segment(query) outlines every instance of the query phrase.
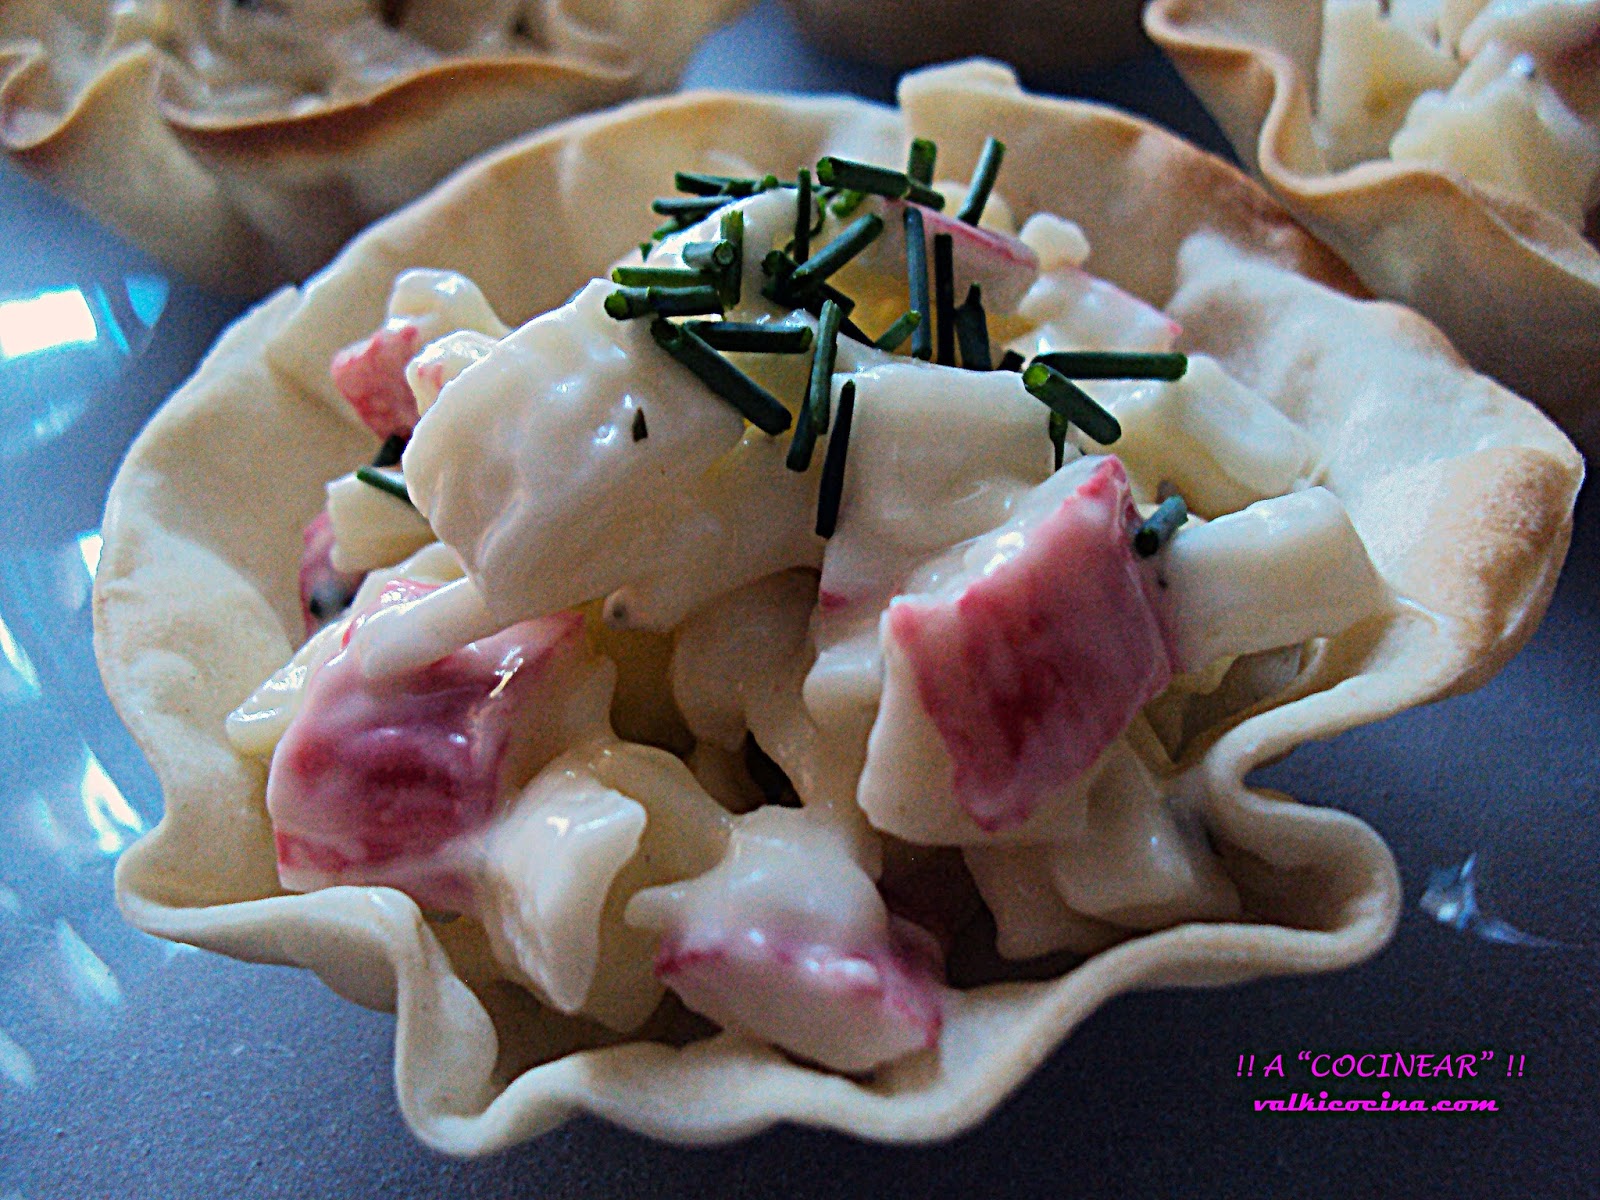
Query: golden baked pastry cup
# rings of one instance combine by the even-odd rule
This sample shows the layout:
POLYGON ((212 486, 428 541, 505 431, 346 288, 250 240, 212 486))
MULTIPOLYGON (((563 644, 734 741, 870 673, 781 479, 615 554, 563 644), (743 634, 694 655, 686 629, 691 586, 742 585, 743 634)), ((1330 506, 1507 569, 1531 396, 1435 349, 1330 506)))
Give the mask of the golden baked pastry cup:
MULTIPOLYGON (((751 0, 620 0, 600 5, 544 0, 544 47, 491 57, 460 53, 425 68, 410 70, 349 95, 308 95, 290 111, 280 107, 245 115, 208 104, 203 90, 188 86, 183 65, 149 41, 135 42, 107 55, 54 0, 20 0, 0 6, 0 143, 13 160, 181 275, 214 289, 255 296, 315 271, 361 228, 419 195, 478 153, 559 120, 673 87, 700 39, 749 4, 751 0)), ((110 26, 111 0, 71 6, 110 26)), ((169 7, 201 20, 206 0, 170 0, 169 7)), ((415 0, 411 7, 448 6, 451 0, 415 0)))
POLYGON ((1145 26, 1213 115, 1236 151, 1292 214, 1341 255, 1375 294, 1407 304, 1435 322, 1474 365, 1541 405, 1588 449, 1600 443, 1600 253, 1577 229, 1524 199, 1477 185, 1451 169, 1380 159, 1331 174, 1323 166, 1312 135, 1313 90, 1321 37, 1320 3, 1271 4, 1252 0, 1154 0, 1145 12, 1145 26))
POLYGON ((97 652, 108 691, 163 783, 166 817, 119 862, 118 901, 140 929, 249 960, 307 966, 349 999, 397 1012, 395 1071, 402 1113, 421 1139, 448 1153, 480 1154, 535 1135, 582 1111, 672 1142, 720 1142, 785 1120, 893 1142, 946 1138, 979 1122, 1098 1005, 1132 988, 1214 985, 1350 966, 1389 940, 1401 898, 1395 865, 1381 838, 1354 816, 1245 786, 1246 773, 1299 745, 1483 682, 1524 642, 1543 613, 1564 556, 1582 461, 1562 434, 1532 406, 1469 369, 1427 321, 1396 305, 1351 298, 1360 288, 1339 261, 1236 170, 1146 122, 1099 106, 1026 96, 1002 67, 973 63, 907 77, 897 111, 852 100, 697 93, 644 102, 568 123, 498 151, 362 235, 302 290, 283 289, 238 322, 135 442, 110 491, 94 605, 97 652), (830 152, 896 163, 912 134, 935 138, 951 173, 969 169, 989 133, 1010 145, 1001 189, 1019 217, 1047 209, 1082 223, 1094 247, 1094 269, 1184 321, 1184 348, 1206 351, 1302 419, 1330 451, 1327 485, 1346 501, 1378 567, 1407 603, 1322 645, 1288 689, 1204 732, 1184 752, 1206 779, 1205 815, 1249 914, 1236 924, 1191 924, 1130 938, 1049 981, 993 984, 952 999, 939 1048, 860 1081, 818 1071, 733 1033, 688 1041, 605 1038, 473 973, 451 924, 433 925, 400 891, 356 886, 288 896, 278 888, 261 763, 238 756, 223 733, 223 717, 288 657, 299 634, 297 575, 302 526, 321 506, 323 482, 370 456, 374 443, 331 389, 328 357, 376 322, 396 271, 416 264, 465 271, 513 322, 546 310, 631 247, 674 169, 780 170, 830 152), (1186 279, 1179 248, 1204 244, 1229 255, 1225 281, 1198 287, 1186 279))

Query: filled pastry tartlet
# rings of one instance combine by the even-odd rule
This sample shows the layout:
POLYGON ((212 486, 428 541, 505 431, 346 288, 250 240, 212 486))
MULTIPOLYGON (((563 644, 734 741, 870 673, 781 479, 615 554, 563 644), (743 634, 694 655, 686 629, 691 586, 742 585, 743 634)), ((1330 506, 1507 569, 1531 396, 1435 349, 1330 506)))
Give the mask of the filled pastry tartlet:
POLYGON ((248 958, 310 966, 346 996, 399 1012, 397 1081, 405 1117, 429 1143, 460 1154, 490 1150, 585 1110, 675 1141, 726 1139, 786 1119, 897 1141, 944 1137, 981 1119, 1086 1013, 1119 990, 1341 967, 1377 950, 1393 930, 1399 886, 1384 843, 1355 818, 1245 787, 1245 772, 1295 746, 1482 680, 1532 632, 1560 569, 1582 465, 1569 443, 1528 404, 1468 368, 1421 318, 1359 298, 1337 262, 1229 168, 1148 125, 1102 108, 1026 97, 1003 69, 976 64, 908 77, 898 112, 849 101, 699 95, 637 105, 511 146, 363 236, 302 292, 283 291, 236 325, 137 442, 112 489, 96 597, 97 643, 109 691, 163 779, 167 818, 120 863, 119 898, 141 928, 248 958))
POLYGON ((46 0, 17 0, 0 7, 0 139, 14 160, 168 265, 199 283, 254 295, 319 268, 359 229, 416 196, 477 153, 563 118, 673 86, 697 43, 747 0, 627 0, 599 5, 559 0, 249 0, 97 0, 67 6, 46 0))
POLYGON ((1296 215, 1340 252, 1374 292, 1409 303, 1436 321, 1473 363, 1544 405, 1586 443, 1596 432, 1595 398, 1600 388, 1600 257, 1591 238, 1600 196, 1600 5, 1583 0, 1331 0, 1319 4, 1265 5, 1235 0, 1157 0, 1145 23, 1218 119, 1237 150, 1296 215))

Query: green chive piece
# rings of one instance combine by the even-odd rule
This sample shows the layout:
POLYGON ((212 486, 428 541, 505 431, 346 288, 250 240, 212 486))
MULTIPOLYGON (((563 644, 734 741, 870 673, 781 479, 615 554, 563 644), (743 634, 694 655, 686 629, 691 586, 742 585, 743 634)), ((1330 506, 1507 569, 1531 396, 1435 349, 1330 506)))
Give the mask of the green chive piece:
POLYGON ((910 197, 916 202, 935 209, 943 209, 944 198, 924 183, 913 179, 904 173, 872 165, 830 156, 819 160, 817 167, 817 178, 821 183, 854 192, 880 195, 893 199, 910 197))
POLYGON ((904 197, 909 179, 903 172, 828 155, 818 161, 816 171, 817 179, 825 185, 895 198, 904 197))
POLYGON ((847 316, 841 318, 839 331, 840 335, 851 339, 864 346, 869 346, 873 344, 871 337, 847 316))
POLYGON ((721 239, 714 241, 689 243, 682 248, 682 256, 687 266, 701 272, 710 273, 722 271, 732 266, 738 255, 731 242, 721 239))
POLYGON ((831 381, 835 364, 838 335, 843 314, 839 306, 832 300, 826 300, 822 306, 807 392, 806 404, 811 414, 812 423, 819 435, 829 431, 832 390, 831 381))
POLYGON ((697 223, 695 219, 679 217, 672 217, 658 226, 652 232, 651 238, 652 242, 657 242, 697 223))
POLYGON ((757 183, 756 192, 763 192, 776 189, 780 186, 780 182, 777 176, 769 173, 761 178, 757 183))
POLYGON ((1025 358, 1015 350, 1007 349, 1003 355, 996 369, 1020 373, 1023 369, 1026 362, 1025 358))
POLYGON ((809 404, 802 404, 800 408, 785 460, 786 468, 801 474, 809 470, 818 434, 813 423, 809 404))
POLYGON ((636 443, 648 439, 648 429, 644 409, 638 408, 632 424, 632 440, 636 443))
POLYGON ((902 315, 872 344, 878 349, 891 352, 897 350, 913 333, 921 325, 921 313, 913 309, 902 315))
POLYGON ((395 434, 385 439, 371 464, 375 468, 384 468, 396 466, 401 462, 402 456, 409 439, 407 435, 395 434))
POLYGON ((674 187, 679 191, 702 197, 722 196, 729 197, 744 197, 755 194, 760 188, 761 180, 748 177, 734 177, 694 172, 676 172, 674 178, 674 187))
POLYGON ((700 271, 687 268, 665 267, 619 266, 611 271, 611 281, 629 287, 658 287, 679 288, 704 286, 707 282, 700 271))
POLYGON ((1133 548, 1140 557, 1152 557, 1171 539, 1187 519, 1188 513, 1186 503, 1180 495, 1173 495, 1161 503, 1154 513, 1141 524, 1133 537, 1133 548))
POLYGON ((818 509, 815 530, 819 537, 831 538, 837 527, 845 473, 846 460, 856 398, 856 388, 854 380, 846 380, 841 389, 836 423, 828 442, 821 475, 818 509))
POLYGON ((777 325, 752 322, 694 322, 687 327, 714 349, 725 352, 770 353, 786 354, 808 352, 813 344, 813 331, 802 325, 777 325))
POLYGON ((1059 471, 1063 465, 1065 457, 1065 448, 1069 422, 1058 412, 1051 410, 1049 414, 1048 423, 1049 436, 1054 452, 1054 469, 1059 471))
POLYGON ((742 210, 736 209, 722 215, 720 222, 721 240, 733 246, 733 259, 719 280, 725 307, 732 308, 739 305, 742 287, 744 230, 744 215, 742 210))
MULTIPOLYGON (((903 214, 905 233, 910 308, 921 315, 931 312, 926 246, 923 216, 919 209, 907 206, 903 214)), ((926 362, 932 358, 933 346, 931 323, 924 319, 913 329, 911 355, 926 362)))
POLYGON ((832 203, 831 208, 834 215, 841 219, 846 219, 853 215, 867 197, 865 192, 848 189, 841 189, 832 203))
POLYGON ((865 215, 853 222, 804 262, 799 265, 783 284, 784 289, 792 295, 803 294, 827 279, 860 253, 882 233, 884 222, 881 216, 873 213, 865 215))
POLYGON ((810 237, 812 194, 811 172, 805 168, 800 168, 798 172, 798 193, 794 241, 792 256, 797 263, 804 263, 810 256, 810 237))
POLYGON ((605 311, 616 320, 627 320, 651 315, 664 316, 687 316, 719 314, 723 311, 723 301, 714 287, 703 285, 692 287, 620 287, 609 294, 603 302, 605 311))
POLYGON ((791 416, 775 397, 704 342, 689 328, 658 318, 651 325, 652 336, 663 349, 694 374, 712 391, 730 404, 759 429, 771 435, 781 434, 791 426, 791 416))
POLYGON ((1175 381, 1183 377, 1188 365, 1187 356, 1181 353, 1087 352, 1052 352, 1037 356, 1036 361, 1045 363, 1070 379, 1153 379, 1175 381))
POLYGON ((1078 426, 1093 440, 1103 445, 1112 444, 1121 437, 1121 427, 1117 419, 1080 388, 1047 364, 1035 361, 1028 365, 1022 376, 1025 387, 1029 392, 1067 420, 1078 426))
POLYGON ((988 371, 993 369, 991 350, 986 321, 986 315, 981 302, 981 287, 975 283, 970 286, 963 304, 954 310, 953 319, 963 367, 969 370, 988 371))
POLYGON ((998 174, 1005 152, 1005 144, 990 136, 986 141, 973 175, 964 205, 958 214, 958 219, 970 225, 978 225, 998 174))
POLYGON ((933 239, 934 305, 936 341, 935 361, 940 365, 955 366, 953 252, 953 236, 945 233, 936 233, 933 239))
POLYGON ((402 477, 397 474, 367 466, 360 466, 355 472, 356 478, 361 482, 397 498, 414 507, 402 477))
POLYGON ((693 221, 698 221, 710 215, 730 202, 728 197, 666 197, 654 199, 651 206, 652 210, 660 215, 693 221))
POLYGON ((647 260, 650 253, 654 247, 654 243, 647 240, 639 243, 638 246, 640 253, 641 261, 647 260))
POLYGON ((910 143, 908 155, 908 163, 906 173, 910 180, 926 185, 932 185, 937 154, 937 145, 931 139, 917 138, 910 143))

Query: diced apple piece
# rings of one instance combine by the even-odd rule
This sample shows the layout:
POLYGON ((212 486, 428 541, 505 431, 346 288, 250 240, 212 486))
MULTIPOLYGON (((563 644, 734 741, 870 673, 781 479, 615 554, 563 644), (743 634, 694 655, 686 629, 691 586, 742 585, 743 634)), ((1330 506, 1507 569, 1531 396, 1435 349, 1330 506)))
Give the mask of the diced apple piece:
POLYGON ((651 965, 657 939, 624 923, 626 904, 641 889, 686 878, 712 869, 726 848, 731 819, 698 785, 683 763, 663 751, 604 738, 560 756, 541 771, 488 834, 473 911, 483 922, 496 958, 509 973, 562 1013, 587 1016, 623 1033, 639 1027, 656 1007, 664 990, 651 965))
POLYGON ((1030 494, 1011 521, 921 569, 883 617, 884 692, 857 798, 874 824, 895 833, 899 811, 955 803, 982 830, 993 834, 1021 824, 1048 798, 1067 788, 1090 767, 1171 677, 1170 652, 1153 568, 1133 555, 1130 536, 1138 521, 1121 462, 1104 457, 1079 459, 1030 494))
POLYGON ((1317 636, 1333 636, 1394 602, 1339 498, 1319 486, 1258 503, 1200 526, 1182 529, 1163 552, 1160 568, 1171 600, 1171 623, 1180 670, 1198 672, 1216 659, 1297 644, 1317 636))
POLYGON ((330 522, 333 539, 330 563, 340 572, 362 572, 399 562, 434 540, 432 531, 412 505, 364 482, 352 473, 330 481, 327 486, 326 519, 330 522))
MULTIPOLYGON (((610 665, 597 665, 584 651, 581 617, 568 613, 511 627, 412 672, 377 680, 366 677, 348 643, 315 673, 273 756, 267 791, 283 886, 302 891, 346 882, 400 887, 427 906, 461 910, 469 899, 460 871, 461 839, 482 832, 506 796, 581 732, 602 728, 611 686, 610 665)), ((387 585, 346 631, 346 637, 375 613, 432 591, 432 585, 403 579, 387 585)))
POLYGON ((937 948, 928 934, 889 914, 874 884, 849 850, 851 839, 809 811, 767 807, 738 819, 726 856, 711 872, 686 882, 639 893, 628 907, 628 923, 662 933, 656 973, 690 1008, 723 1025, 835 1070, 857 1074, 937 1045, 943 1017, 937 948))

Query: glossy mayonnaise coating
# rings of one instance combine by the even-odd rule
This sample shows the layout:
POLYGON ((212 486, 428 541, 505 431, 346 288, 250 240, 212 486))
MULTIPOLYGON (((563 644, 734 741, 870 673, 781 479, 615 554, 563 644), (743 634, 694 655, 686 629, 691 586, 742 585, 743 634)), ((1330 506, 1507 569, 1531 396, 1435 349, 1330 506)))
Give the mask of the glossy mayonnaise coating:
MULTIPOLYGON (((334 567, 371 571, 349 615, 315 637, 228 721, 240 749, 276 758, 268 791, 285 887, 383 883, 480 925, 498 970, 552 1009, 629 1033, 649 1019, 666 989, 717 1024, 839 1071, 862 1072, 937 1047, 945 1006, 941 946, 954 944, 961 904, 988 903, 1005 957, 1100 948, 1135 930, 1239 916, 1239 899, 1197 816, 1200 784, 1173 766, 1185 698, 1222 694, 1238 657, 1338 633, 1392 603, 1342 505, 1318 486, 1324 451, 1308 433, 1214 360, 1194 355, 1180 381, 1093 382, 1086 388, 1122 422, 1122 439, 1102 449, 1074 430, 1055 470, 1047 410, 1014 372, 937 367, 841 338, 830 385, 835 412, 847 381, 856 399, 836 528, 826 540, 815 529, 825 434, 805 472, 786 469, 789 437, 765 435, 656 344, 648 319, 616 321, 602 307, 612 285, 595 280, 559 308, 507 332, 469 280, 433 270, 400 277, 384 325, 335 359, 334 384, 375 432, 414 428, 400 466, 416 510, 349 475, 329 485, 334 567), (1176 489, 1198 514, 1151 557, 1135 554, 1132 535, 1157 500, 1176 489), (948 866, 947 895, 891 902, 919 854, 948 866), (618 708, 611 655, 623 666, 631 698, 618 708), (627 639, 654 639, 636 662, 627 639)), ((976 283, 994 329, 1017 351, 1171 349, 1182 332, 1162 311, 1084 270, 1090 247, 1070 220, 1034 213, 1018 235, 1001 205, 982 229, 930 214, 924 232, 952 235, 958 293, 976 283)), ((737 202, 745 220, 742 297, 727 319, 817 327, 762 295, 764 254, 793 233, 794 192, 778 188, 737 202)), ((889 218, 882 238, 837 278, 871 329, 904 311, 902 203, 869 200, 859 209, 889 218)), ((810 355, 728 355, 795 414, 805 393, 810 355)), ((685 244, 718 236, 714 217, 653 249, 650 266, 680 266, 685 244)), ((845 225, 830 214, 814 246, 845 225)))

